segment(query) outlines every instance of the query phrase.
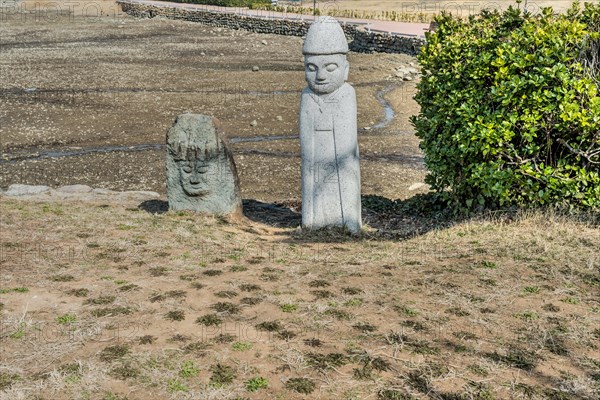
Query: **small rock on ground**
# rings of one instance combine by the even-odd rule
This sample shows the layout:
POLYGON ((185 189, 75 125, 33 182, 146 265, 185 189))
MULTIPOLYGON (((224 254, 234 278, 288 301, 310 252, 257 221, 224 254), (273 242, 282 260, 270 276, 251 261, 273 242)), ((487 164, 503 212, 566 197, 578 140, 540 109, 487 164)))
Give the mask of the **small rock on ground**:
POLYGON ((44 193, 50 191, 51 189, 49 186, 39 185, 12 184, 4 194, 8 196, 19 196, 34 195, 44 193))

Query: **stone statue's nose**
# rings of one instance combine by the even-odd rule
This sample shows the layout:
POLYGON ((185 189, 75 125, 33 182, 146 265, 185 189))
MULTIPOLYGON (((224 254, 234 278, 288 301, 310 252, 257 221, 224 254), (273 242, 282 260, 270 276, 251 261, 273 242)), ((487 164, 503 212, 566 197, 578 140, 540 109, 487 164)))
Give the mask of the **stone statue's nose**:
POLYGON ((201 181, 201 176, 202 174, 195 168, 192 173, 191 177, 190 178, 190 182, 193 184, 200 183, 201 181))
POLYGON ((325 73, 324 69, 319 68, 317 71, 317 77, 316 75, 317 80, 322 81, 326 79, 325 73))

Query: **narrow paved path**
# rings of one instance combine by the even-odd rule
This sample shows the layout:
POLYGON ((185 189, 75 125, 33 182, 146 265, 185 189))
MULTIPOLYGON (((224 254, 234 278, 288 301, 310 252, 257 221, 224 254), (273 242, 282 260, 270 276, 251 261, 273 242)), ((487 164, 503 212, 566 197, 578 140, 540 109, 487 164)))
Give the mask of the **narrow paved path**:
MULTIPOLYGON (((138 3, 162 7, 173 7, 192 10, 199 10, 238 14, 256 17, 276 19, 297 20, 304 20, 309 21, 314 19, 314 16, 291 13, 262 10, 255 10, 239 7, 223 7, 199 4, 179 3, 163 1, 141 0, 121 0, 121 2, 138 3)), ((398 35, 424 37, 424 33, 429 29, 429 24, 425 23, 416 23, 362 19, 355 19, 336 17, 337 20, 349 23, 362 25, 368 30, 379 32, 384 32, 398 35)))

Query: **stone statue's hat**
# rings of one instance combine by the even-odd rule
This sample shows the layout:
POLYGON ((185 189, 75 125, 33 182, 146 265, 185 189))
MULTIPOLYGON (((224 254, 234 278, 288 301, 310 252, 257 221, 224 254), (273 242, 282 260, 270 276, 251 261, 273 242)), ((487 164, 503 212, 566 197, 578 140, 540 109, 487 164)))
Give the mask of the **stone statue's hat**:
POLYGON ((349 50, 346 38, 342 28, 337 20, 329 16, 321 17, 309 27, 302 50, 303 54, 321 55, 338 54, 346 54, 349 50))

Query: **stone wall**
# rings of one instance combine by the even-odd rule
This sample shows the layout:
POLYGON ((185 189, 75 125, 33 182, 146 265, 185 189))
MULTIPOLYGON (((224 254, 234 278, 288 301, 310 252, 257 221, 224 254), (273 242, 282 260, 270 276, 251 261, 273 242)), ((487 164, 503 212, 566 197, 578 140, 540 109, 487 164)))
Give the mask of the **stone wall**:
MULTIPOLYGON (((236 29, 242 29, 258 33, 266 33, 293 36, 304 36, 310 25, 310 20, 291 20, 275 19, 244 15, 227 12, 213 11, 198 9, 186 9, 168 6, 157 6, 117 0, 124 12, 131 16, 142 18, 153 18, 158 16, 167 18, 198 22, 206 25, 236 29)), ((343 29, 350 42, 349 46, 352 51, 373 53, 374 52, 399 53, 414 55, 418 52, 421 46, 425 43, 425 39, 419 38, 364 31, 358 25, 342 24, 343 29)))

